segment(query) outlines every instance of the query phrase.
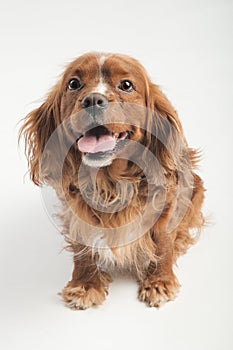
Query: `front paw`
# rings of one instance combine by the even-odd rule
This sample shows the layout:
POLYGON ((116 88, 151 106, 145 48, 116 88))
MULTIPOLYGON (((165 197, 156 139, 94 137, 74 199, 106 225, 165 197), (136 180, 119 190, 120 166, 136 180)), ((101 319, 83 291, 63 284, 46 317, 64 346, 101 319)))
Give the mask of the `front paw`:
POLYGON ((102 286, 97 288, 93 287, 86 286, 82 284, 81 283, 74 287, 70 286, 69 282, 68 285, 64 288, 60 294, 62 296, 64 303, 65 301, 66 306, 74 310, 84 310, 93 306, 97 306, 102 304, 105 299, 107 294, 108 294, 107 288, 102 286))
POLYGON ((169 279, 164 280, 161 278, 149 278, 144 281, 140 287, 138 296, 140 301, 142 301, 146 303, 149 307, 156 307, 158 308, 165 304, 165 303, 169 301, 174 300, 179 290, 180 286, 175 276, 173 276, 169 279))

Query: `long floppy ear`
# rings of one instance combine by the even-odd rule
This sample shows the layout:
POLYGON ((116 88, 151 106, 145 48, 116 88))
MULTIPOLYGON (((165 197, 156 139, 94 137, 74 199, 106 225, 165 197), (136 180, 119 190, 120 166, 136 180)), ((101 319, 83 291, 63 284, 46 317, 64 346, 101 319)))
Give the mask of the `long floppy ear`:
POLYGON ((30 173, 30 177, 33 182, 37 185, 41 185, 41 180, 39 175, 40 171, 40 163, 45 146, 49 138, 55 129, 59 122, 60 118, 60 104, 61 98, 58 87, 55 86, 48 96, 44 103, 38 108, 34 110, 25 117, 19 134, 19 138, 24 137, 25 141, 25 151, 28 161, 30 173))
POLYGON ((157 85, 150 83, 148 87, 147 99, 148 115, 148 130, 150 135, 147 135, 148 142, 147 146, 156 157, 163 168, 168 172, 176 171, 187 149, 187 145, 183 133, 182 127, 176 112, 166 97, 160 90, 157 85))
MULTIPOLYGON (((158 160, 163 169, 165 175, 171 175, 165 178, 170 180, 164 185, 169 185, 167 189, 168 200, 173 201, 172 208, 172 214, 167 222, 166 227, 167 232, 174 230, 185 217, 190 216, 189 221, 193 220, 191 216, 195 214, 194 204, 195 206, 195 196, 196 192, 200 192, 202 196, 203 190, 202 184, 193 171, 198 160, 198 154, 196 150, 189 148, 185 139, 180 121, 176 112, 169 101, 156 85, 151 84, 148 90, 147 104, 148 108, 148 122, 150 133, 148 133, 148 147, 158 160), (174 193, 171 188, 175 190, 174 193), (170 193, 171 196, 169 200, 170 193)), ((197 216, 196 227, 201 227, 203 223, 203 219, 200 213, 197 216)), ((193 239, 187 232, 184 237, 189 244, 193 243, 193 239)))

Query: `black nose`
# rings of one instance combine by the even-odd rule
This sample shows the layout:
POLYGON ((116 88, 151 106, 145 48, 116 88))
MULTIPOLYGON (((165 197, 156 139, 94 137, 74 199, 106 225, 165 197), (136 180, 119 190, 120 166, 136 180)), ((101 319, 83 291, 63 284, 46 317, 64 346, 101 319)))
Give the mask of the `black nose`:
POLYGON ((93 116, 97 115, 102 112, 102 111, 108 107, 108 101, 106 97, 104 95, 96 93, 90 93, 84 97, 81 103, 82 107, 85 109, 87 109, 87 112, 93 116))

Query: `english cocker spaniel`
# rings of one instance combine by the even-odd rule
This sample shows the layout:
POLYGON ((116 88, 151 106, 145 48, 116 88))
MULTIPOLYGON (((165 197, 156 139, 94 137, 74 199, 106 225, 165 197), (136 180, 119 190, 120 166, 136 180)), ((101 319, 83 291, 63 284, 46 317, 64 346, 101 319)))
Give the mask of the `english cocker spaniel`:
POLYGON ((185 139, 180 121, 175 110, 157 85, 153 84, 141 64, 133 58, 118 54, 88 53, 76 59, 68 65, 61 78, 50 92, 42 105, 26 116, 20 134, 24 136, 31 178, 36 185, 48 185, 55 190, 61 204, 59 216, 63 224, 63 233, 69 249, 74 254, 74 268, 72 277, 61 293, 64 302, 72 309, 83 309, 100 304, 105 300, 114 270, 125 270, 131 272, 139 283, 139 299, 149 306, 159 307, 176 296, 180 286, 173 270, 173 266, 180 255, 185 253, 196 240, 204 221, 201 210, 204 194, 203 182, 195 172, 198 156, 197 152, 189 147, 185 139))

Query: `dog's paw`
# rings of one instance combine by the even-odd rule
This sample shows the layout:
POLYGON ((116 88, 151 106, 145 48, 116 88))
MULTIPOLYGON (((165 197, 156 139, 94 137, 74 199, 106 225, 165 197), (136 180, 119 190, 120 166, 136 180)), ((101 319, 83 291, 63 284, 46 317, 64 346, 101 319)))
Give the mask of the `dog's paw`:
POLYGON ((144 281, 140 287, 138 296, 140 301, 142 301, 146 303, 149 307, 156 307, 158 308, 165 304, 165 303, 169 301, 174 300, 179 290, 180 286, 175 276, 169 280, 155 279, 151 279, 149 278, 144 281))
POLYGON ((107 290, 108 289, 104 287, 100 287, 97 289, 93 287, 84 287, 86 286, 81 284, 74 287, 69 286, 69 283, 62 291, 60 294, 62 296, 64 303, 65 301, 66 306, 74 310, 84 310, 93 306, 97 306, 102 304, 105 299, 107 294, 108 294, 107 290))

